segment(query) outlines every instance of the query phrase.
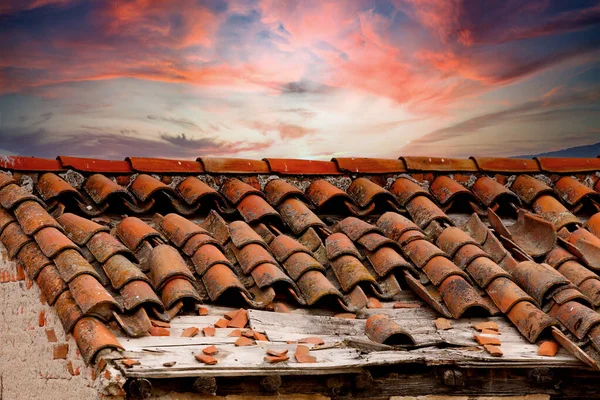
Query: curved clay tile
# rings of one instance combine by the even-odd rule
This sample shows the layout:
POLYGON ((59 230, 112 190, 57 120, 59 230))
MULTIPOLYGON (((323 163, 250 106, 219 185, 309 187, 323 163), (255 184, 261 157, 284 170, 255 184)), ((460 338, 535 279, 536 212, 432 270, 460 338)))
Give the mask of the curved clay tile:
POLYGON ((393 212, 387 212, 379 218, 377 222, 377 226, 385 235, 393 240, 398 241, 404 233, 412 230, 420 232, 420 228, 413 222, 407 218, 397 213, 393 212))
POLYGON ((260 264, 253 268, 250 273, 255 282, 259 288, 263 289, 267 287, 272 286, 278 283, 285 283, 295 287, 293 282, 280 268, 270 262, 260 264))
POLYGON ((42 197, 46 201, 52 200, 65 195, 81 198, 81 194, 79 192, 63 179, 54 173, 47 173, 40 176, 36 186, 42 197))
POLYGON ((406 204, 406 208, 413 220, 420 228, 425 229, 432 221, 442 221, 450 225, 454 225, 451 219, 431 200, 427 197, 423 196, 417 196, 411 200, 406 204))
POLYGON ((85 317, 78 321, 74 327, 73 334, 81 354, 87 366, 94 362, 95 357, 101 349, 110 348, 124 350, 114 335, 103 323, 92 317, 85 317))
POLYGON ((533 206, 534 212, 553 225, 555 230, 558 231, 562 228, 568 225, 579 224, 578 218, 567 210, 556 198, 547 195, 543 195, 534 201, 533 206))
POLYGON ((117 254, 124 255, 133 261, 137 261, 131 250, 125 246, 118 240, 107 232, 99 232, 92 237, 87 243, 87 247, 94 256, 100 263, 104 263, 110 258, 117 254))
POLYGON ((201 278, 207 291, 208 296, 210 297, 211 301, 215 302, 226 292, 231 289, 233 289, 245 295, 244 298, 247 299, 250 295, 233 270, 227 265, 221 263, 217 263, 210 266, 202 276, 201 278))
POLYGON ((493 280, 488 286, 486 291, 490 297, 501 311, 506 314, 517 304, 520 302, 525 301, 535 304, 535 300, 518 286, 518 285, 509 278, 499 277, 493 280))
POLYGON ((66 290, 67 290, 67 286, 61 277, 58 271, 54 265, 46 265, 39 273, 36 279, 36 281, 41 291, 49 305, 53 305, 60 294, 66 290))
POLYGON ((310 255, 310 251, 303 245, 296 240, 287 235, 279 235, 273 239, 269 246, 271 250, 277 261, 282 262, 286 261, 291 255, 301 252, 310 255))
POLYGON ((580 340, 584 339, 588 332, 595 326, 600 325, 600 314, 596 312, 596 311, 577 302, 571 301, 562 305, 553 307, 550 314, 560 321, 572 333, 580 340))
POLYGON ((501 277, 510 280, 511 278, 510 274, 486 256, 479 256, 471 261, 466 268, 467 271, 474 280, 482 289, 487 290, 490 283, 501 277))
POLYGON ((32 241, 24 245, 17 254, 17 258, 19 262, 25 269, 29 278, 35 280, 42 269, 46 266, 52 264, 52 261, 45 256, 41 251, 37 243, 32 241))
POLYGON ((562 285, 568 285, 569 281, 555 270, 542 264, 529 261, 525 261, 518 264, 516 268, 510 272, 515 282, 534 298, 538 304, 542 304, 548 292, 552 289, 562 285))
POLYGON ((130 186, 130 190, 138 199, 142 201, 146 201, 156 193, 159 192, 164 192, 170 194, 175 194, 175 190, 169 186, 149 175, 145 174, 139 174, 135 179, 130 186))
POLYGON ((15 184, 17 183, 13 177, 12 176, 2 172, 0 172, 0 189, 2 189, 6 186, 10 184, 15 184))
POLYGON ((237 209, 244 220, 248 223, 258 222, 263 219, 272 219, 276 221, 280 221, 281 217, 273 207, 262 197, 254 195, 246 195, 237 205, 237 209))
POLYGON ((398 209, 398 205, 396 199, 393 194, 386 190, 369 179, 360 177, 354 180, 347 190, 347 192, 354 201, 362 208, 368 207, 370 204, 375 203, 383 205, 389 209, 390 205, 394 209, 398 209))
POLYGON ((507 316, 520 332, 523 335, 532 343, 535 343, 540 335, 546 331, 550 327, 558 325, 558 323, 555 319, 548 315, 531 303, 526 301, 523 301, 516 304, 510 311, 507 316))
POLYGON ((224 203, 224 200, 221 194, 204 182, 198 178, 193 176, 185 178, 177 187, 177 190, 180 195, 188 205, 193 206, 207 199, 217 202, 224 203))
POLYGON ((325 207, 325 204, 335 199, 339 199, 352 203, 350 196, 346 193, 326 180, 322 179, 319 179, 312 182, 306 190, 306 194, 317 208, 325 207))
POLYGON ((430 186, 430 190, 441 206, 448 206, 455 201, 468 202, 477 202, 472 192, 448 176, 444 175, 440 175, 434 179, 430 186))
POLYGON ((359 244, 369 251, 373 252, 382 247, 385 246, 393 248, 400 250, 398 243, 386 237, 381 234, 376 232, 373 232, 362 235, 357 241, 359 244))
POLYGON ((409 201, 419 196, 423 196, 431 199, 431 194, 424 188, 419 184, 411 179, 403 177, 397 179, 391 187, 390 190, 397 198, 400 205, 405 207, 409 201))
POLYGON ((160 221, 159 225, 161 229, 176 247, 183 247, 191 237, 197 234, 207 234, 208 232, 193 222, 175 213, 170 213, 163 217, 160 221))
POLYGON ((221 193, 235 206, 247 196, 250 195, 256 195, 262 198, 266 197, 260 190, 236 178, 228 178, 223 184, 220 189, 221 193))
POLYGON ((66 231, 67 237, 77 244, 81 246, 85 245, 89 240, 93 236, 97 233, 104 231, 104 232, 108 232, 109 228, 87 219, 71 213, 63 213, 58 219, 58 221, 66 231))
POLYGON ((299 198, 305 201, 308 200, 302 191, 293 185, 286 181, 282 179, 275 179, 268 182, 264 188, 264 192, 269 203, 275 207, 279 205, 283 200, 290 197, 294 197, 299 198))
POLYGON ((138 248, 142 241, 152 238, 161 238, 161 234, 137 217, 127 217, 120 222, 116 229, 116 233, 120 240, 130 249, 135 251, 138 248))
POLYGON ((125 310, 130 311, 142 305, 149 305, 153 307, 157 307, 160 311, 164 310, 164 306, 150 285, 146 282, 142 280, 134 280, 127 283, 120 289, 120 293, 123 304, 125 310))
POLYGON ((395 270, 397 269, 404 270, 411 270, 411 272, 415 272, 415 271, 411 264, 404 259, 397 251, 390 247, 384 247, 379 248, 373 252, 367 251, 367 258, 373 267, 378 276, 382 278, 387 276, 395 270))
POLYGON ((0 207, 0 235, 4 229, 11 223, 16 221, 14 215, 3 208, 0 207))
POLYGON ((321 273, 325 273, 325 269, 322 264, 317 261, 313 256, 305 252, 296 252, 289 256, 283 263, 284 268, 292 279, 297 282, 306 272, 311 271, 320 271, 321 273))
POLYGON ((480 245, 476 244, 465 244, 457 250, 453 258, 453 260, 457 266, 458 266, 462 269, 464 269, 473 261, 480 257, 489 257, 486 251, 482 249, 480 245))
POLYGON ((377 283, 373 276, 369 273, 365 266, 356 257, 348 255, 342 255, 331 261, 331 267, 343 291, 347 293, 353 290, 358 285, 362 283, 377 285, 377 283))
POLYGON ((300 200, 293 198, 288 198, 281 203, 278 207, 278 210, 283 220, 290 228, 294 234, 299 235, 305 232, 309 228, 313 227, 326 229, 327 225, 300 200))
POLYGON ((489 177, 483 176, 478 179, 473 186, 472 189, 478 199, 487 207, 501 207, 510 204, 520 205, 520 200, 518 196, 503 185, 489 177))
POLYGON ((253 243, 252 243, 240 248, 235 248, 234 251, 236 257, 244 273, 249 274, 257 265, 264 263, 269 263, 277 265, 276 261, 270 253, 263 246, 253 243))
POLYGON ((84 190, 96 204, 101 204, 113 197, 122 197, 132 201, 133 199, 131 195, 126 189, 107 177, 101 174, 94 174, 86 179, 83 188, 84 190))
POLYGON ((190 257, 194 255, 199 248, 207 244, 211 244, 216 246, 220 246, 219 242, 214 238, 208 234, 199 233, 195 235, 188 239, 182 249, 183 253, 190 257))
POLYGON ((179 274, 177 277, 171 279, 163 285, 161 292, 161 299, 166 309, 169 309, 181 300, 190 300, 200 302, 201 300, 196 290, 192 284, 188 279, 182 279, 179 274))
POLYGON ((325 244, 327 257, 332 260, 343 255, 351 255, 357 258, 362 258, 362 255, 358 251, 351 239, 344 233, 339 232, 331 235, 326 238, 325 244))
POLYGON ((228 225, 229 235, 234 246, 240 248, 252 243, 257 244, 263 247, 267 248, 267 245, 259 234, 255 231, 246 223, 242 221, 233 221, 228 225))
POLYGON ((448 227, 439 235, 436 241, 437 246, 445 252, 452 258, 454 257, 458 250, 467 244, 472 244, 478 246, 480 245, 470 236, 467 233, 456 227, 448 227))
POLYGON ((93 276, 85 274, 75 277, 68 285, 73 297, 85 315, 92 315, 107 321, 111 319, 113 311, 121 311, 121 307, 119 304, 93 276))
POLYGON ((336 226, 336 230, 342 232, 348 236, 352 241, 356 241, 364 235, 368 233, 380 233, 379 228, 364 221, 358 218, 354 217, 348 217, 338 222, 336 226))
POLYGON ((34 194, 30 193, 23 188, 15 184, 9 184, 0 190, 0 205, 6 209, 11 210, 18 205, 26 201, 30 201, 37 202, 43 204, 41 200, 36 196, 34 194))
POLYGON ((539 196, 544 195, 556 196, 556 193, 544 182, 529 175, 519 175, 514 181, 511 187, 512 191, 517 194, 524 203, 529 204, 536 200, 539 196))
POLYGON ((377 343, 392 345, 414 345, 415 341, 410 333, 403 329, 394 321, 385 315, 373 315, 366 320, 365 333, 369 339, 377 343))
POLYGON ((62 231, 61 225, 48 213, 44 207, 37 202, 33 201, 26 201, 19 204, 14 211, 15 216, 19 222, 24 233, 31 236, 41 229, 47 227, 53 227, 62 231))
POLYGON ((439 291, 446 306, 454 318, 457 319, 467 312, 471 312, 482 311, 486 314, 491 314, 491 310, 489 306, 466 280, 462 276, 452 275, 445 279, 439 286, 439 291))
POLYGON ((54 305, 57 314, 60 320, 66 334, 70 334, 75 324, 85 316, 73 298, 69 290, 65 290, 58 297, 54 305))
POLYGON ((446 253, 436 246, 430 242, 426 240, 413 240, 405 245, 403 248, 404 254, 410 258, 412 262, 420 268, 423 268, 433 257, 440 256, 446 257, 446 253))
POLYGON ((331 297, 346 309, 346 306, 343 301, 341 294, 325 276, 321 271, 312 270, 311 271, 307 271, 297 280, 297 284, 308 305, 312 306, 325 299, 331 297))
POLYGON ((205 171, 199 161, 154 158, 134 157, 127 157, 126 159, 131 165, 131 167, 134 171, 148 173, 174 174, 179 173, 179 174, 200 173, 205 171))
POLYGON ((232 267, 231 263, 218 247, 211 244, 208 244, 201 247, 201 249, 195 252, 192 257, 192 260, 195 266, 197 274, 201 277, 205 274, 207 270, 211 267, 216 264, 222 264, 227 266, 232 267))
POLYGON ((154 288, 160 291, 167 282, 176 277, 186 279, 193 282, 195 279, 189 268, 186 265, 180 254, 172 247, 168 245, 162 244, 155 247, 151 250, 148 258, 148 262, 150 273, 150 278, 154 288))
POLYGON ((580 203, 584 201, 588 201, 596 203, 600 202, 600 194, 582 183, 578 180, 569 176, 564 176, 555 183, 554 189, 567 204, 572 207, 577 207, 581 205, 580 203))
POLYGON ((469 279, 466 273, 455 265, 452 261, 445 257, 439 256, 435 256, 427 262, 423 268, 423 271, 427 276, 431 283, 437 287, 447 278, 451 276, 460 276, 467 280, 469 279))
POLYGON ((31 237, 25 234, 22 230, 20 226, 17 222, 13 222, 7 225, 0 235, 0 240, 6 248, 8 252, 9 258, 14 258, 20 251, 25 245, 33 241, 31 237))
POLYGON ((100 276, 88 261, 76 250, 69 249, 62 252, 55 257, 54 260, 56 267, 63 280, 68 284, 79 275, 86 274, 90 275, 100 281, 100 276))
POLYGON ((348 173, 380 174, 397 173, 401 173, 407 171, 403 161, 398 159, 365 158, 356 157, 346 158, 338 157, 332 159, 337 165, 339 170, 348 173))
POLYGON ((146 275, 134 264, 127 258, 120 254, 115 254, 106 261, 103 265, 103 269, 110 281, 113 288, 119 290, 128 283, 134 281, 142 281, 150 283, 150 281, 146 275))
POLYGON ((35 234, 34 237, 41 250, 47 257, 52 258, 59 253, 67 249, 73 249, 77 251, 81 251, 79 247, 60 231, 57 229, 52 227, 48 227, 42 229, 35 234))

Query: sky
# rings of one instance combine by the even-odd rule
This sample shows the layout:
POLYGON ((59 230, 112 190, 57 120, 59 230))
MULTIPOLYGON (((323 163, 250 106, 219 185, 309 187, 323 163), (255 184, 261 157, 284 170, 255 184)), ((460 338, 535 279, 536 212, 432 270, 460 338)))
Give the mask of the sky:
POLYGON ((54 158, 59 155, 120 159, 135 156, 193 159, 203 156, 256 158, 273 157, 299 158, 433 156, 447 157, 508 156, 539 153, 600 142, 600 1, 566 0, 370 0, 231 0, 142 0, 120 1, 59 0, 1 0, 0 5, 0 153, 54 158))

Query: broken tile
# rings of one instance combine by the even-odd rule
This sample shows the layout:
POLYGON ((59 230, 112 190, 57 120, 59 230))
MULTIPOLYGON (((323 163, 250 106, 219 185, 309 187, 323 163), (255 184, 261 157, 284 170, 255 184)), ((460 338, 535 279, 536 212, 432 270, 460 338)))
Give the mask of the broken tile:
POLYGON ((184 329, 181 335, 181 337, 193 337, 197 335, 199 331, 199 328, 195 327, 190 327, 185 329, 184 329))
POLYGON ((490 344, 486 344, 485 346, 484 344, 484 349, 491 355, 494 357, 499 357, 503 356, 503 353, 500 348, 499 348, 494 345, 490 344))
POLYGON ((169 361, 171 362, 166 362, 162 364, 165 367, 172 367, 178 362, 174 361, 169 361))
POLYGON ((215 358, 211 356, 203 354, 197 354, 193 356, 199 361, 207 365, 214 365, 218 363, 218 360, 215 358))
POLYGON ((265 356, 264 359, 265 362, 272 363, 277 363, 286 361, 290 360, 288 356, 279 356, 281 357, 273 356, 265 356))
POLYGON ((302 363, 313 363, 317 362, 317 360, 315 356, 311 356, 309 350, 308 346, 298 345, 296 349, 295 356, 297 362, 302 363))
POLYGON ((152 326, 157 327, 166 328, 170 328, 170 324, 167 322, 151 319, 151 322, 152 326))
POLYGON ((251 339, 244 337, 240 337, 240 338, 236 340, 235 345, 240 347, 245 346, 256 345, 256 342, 252 339, 251 339))
POLYGON ((478 342, 479 345, 494 345, 498 346, 501 345, 501 341, 497 338, 493 337, 489 337, 477 335, 474 335, 474 339, 478 342))
POLYGON ((198 312, 199 315, 201 316, 205 316, 209 314, 208 308, 204 307, 199 307, 198 312))
POLYGON ((170 336, 170 331, 166 328, 161 327, 153 326, 150 330, 149 332, 151 336, 170 336))
POLYGON ((324 343, 324 342, 321 338, 315 337, 308 337, 306 338, 305 338, 298 340, 298 343, 302 343, 319 345, 323 345, 324 343))
POLYGON ((141 364, 139 360, 125 359, 124 359, 120 361, 125 367, 126 368, 131 368, 136 365, 140 365, 141 364))
POLYGON ((445 318, 437 318, 435 322, 436 328, 438 330, 447 330, 452 328, 452 324, 451 324, 450 320, 449 320, 445 318))
POLYGON ((538 351, 538 355, 543 356, 550 357, 554 357, 557 353, 559 348, 557 343, 553 341, 545 341, 539 346, 538 351))
POLYGON ((215 336, 215 328, 213 327, 206 327, 202 328, 203 333, 205 337, 210 337, 215 336))
POLYGON ((218 320, 214 325, 215 328, 225 328, 228 326, 229 322, 230 321, 224 318, 222 318, 218 320))
POLYGON ((238 329, 231 331, 230 334, 229 333, 228 337, 241 337, 242 335, 242 331, 238 329))
POLYGON ((288 306, 283 303, 278 302, 274 302, 273 304, 273 308, 274 312, 285 313, 289 313, 290 311, 288 307, 288 306))
POLYGON ((371 309, 375 309, 382 308, 382 306, 381 302, 377 299, 373 297, 369 297, 367 304, 367 308, 371 309))
POLYGON ((247 325, 248 321, 248 315, 246 310, 241 308, 229 322, 227 326, 227 327, 232 328, 243 328, 247 325))
POLYGON ((268 338, 263 333, 257 332, 255 330, 254 335, 254 339, 258 341, 268 341, 268 338))
POLYGON ((232 320, 242 309, 240 309, 236 310, 230 311, 224 314, 224 318, 228 320, 232 320))
POLYGON ((254 338, 254 331, 250 329, 246 329, 246 330, 241 331, 241 336, 243 336, 249 338, 254 338))
POLYGON ((274 357, 282 357, 287 355, 289 350, 288 349, 280 350, 271 349, 267 349, 267 354, 274 357))
POLYGON ((483 334, 500 335, 501 335, 501 333, 495 330, 487 329, 482 329, 481 332, 483 334))
POLYGON ((487 322, 482 322, 474 324, 473 323, 473 328, 477 330, 477 331, 481 331, 484 329, 493 330, 498 331, 498 324, 494 322, 490 321, 485 321, 487 322))
POLYGON ((210 346, 205 348, 201 351, 206 355, 213 356, 218 353, 219 350, 218 350, 216 346, 212 345, 210 346))
POLYGON ((332 317, 347 319, 356 319, 356 314, 350 313, 339 313, 337 314, 336 314, 332 317))

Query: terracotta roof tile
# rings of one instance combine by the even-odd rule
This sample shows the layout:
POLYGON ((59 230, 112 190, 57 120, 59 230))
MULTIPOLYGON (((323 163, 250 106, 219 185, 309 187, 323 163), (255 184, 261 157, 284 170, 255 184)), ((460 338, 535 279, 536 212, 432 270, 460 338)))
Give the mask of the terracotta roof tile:
POLYGON ((53 159, 49 159, 20 156, 5 156, 0 161, 0 168, 9 170, 38 172, 53 171, 57 172, 63 170, 60 161, 53 159))
POLYGON ((123 174, 132 173, 133 171, 129 162, 125 161, 84 158, 64 156, 60 156, 57 158, 65 169, 72 169, 84 172, 119 174, 123 174))
POLYGON ((52 200, 65 194, 77 197, 82 196, 79 192, 63 179, 54 173, 44 173, 39 179, 36 186, 42 197, 46 201, 52 200))
POLYGON ((149 175, 145 174, 139 174, 131 184, 130 189, 137 198, 142 201, 146 201, 156 193, 158 192, 175 193, 174 189, 153 177, 149 175))
POLYGON ((207 158, 205 157, 196 159, 201 162, 204 168, 207 173, 245 174, 264 173, 269 173, 270 171, 269 166, 266 161, 262 160, 243 159, 233 158, 207 158))
POLYGON ((57 299, 59 295, 67 289, 66 285, 55 266, 52 264, 44 267, 39 273, 36 279, 36 281, 41 290, 41 291, 49 305, 53 305, 57 299))
POLYGON ((205 172, 200 161, 180 160, 153 158, 127 157, 126 159, 131 164, 131 168, 136 172, 149 173, 168 173, 166 174, 175 173, 198 173, 205 172))
POLYGON ((542 195, 547 195, 556 196, 553 190, 543 182, 529 175, 521 175, 516 178, 511 187, 511 188, 526 204, 530 204, 542 195))
POLYGON ((164 307, 162 303, 152 288, 147 282, 140 280, 134 280, 127 283, 120 289, 120 293, 125 310, 132 310, 144 304, 159 308, 161 311, 164 307))
POLYGON ((45 256, 41 251, 37 243, 31 241, 23 246, 18 253, 17 257, 21 265, 23 265, 30 279, 35 280, 42 269, 46 266, 52 264, 52 261, 45 256))
POLYGON ((58 218, 58 222, 64 227, 68 238, 72 240, 77 244, 81 246, 85 245, 95 234, 103 231, 108 233, 109 228, 87 219, 71 213, 64 213, 58 218))
POLYGON ((566 202, 570 206, 576 206, 581 202, 585 200, 589 200, 597 202, 600 202, 600 193, 597 192, 583 184, 575 178, 569 176, 565 176, 558 180, 555 184, 554 188, 562 200, 566 202))
POLYGON ((27 236, 21 229, 20 224, 14 222, 7 225, 0 235, 0 239, 8 251, 9 257, 14 258, 24 246, 28 243, 32 241, 31 237, 27 236))
POLYGON ((68 283, 78 276, 83 274, 87 274, 99 280, 101 279, 99 275, 87 260, 76 250, 69 249, 64 251, 63 251, 55 257, 54 261, 58 271, 64 281, 68 283))
POLYGON ((161 293, 161 300, 167 309, 171 308, 176 303, 182 300, 186 299, 199 302, 201 300, 195 288, 189 280, 178 278, 171 279, 163 286, 161 293))
POLYGON ((441 158, 437 157, 400 157, 400 160, 404 161, 409 171, 421 171, 444 172, 455 171, 474 172, 478 171, 477 167, 474 161, 470 159, 441 158))
POLYGON ((501 172, 516 173, 537 172, 541 170, 536 160, 530 159, 508 158, 484 157, 470 157, 470 159, 474 160, 479 170, 483 172, 501 172))
POLYGON ((148 240, 152 238, 161 238, 161 235, 154 229, 136 217, 127 217, 120 222, 116 229, 116 233, 120 240, 131 250, 136 250, 144 240, 148 240))
POLYGON ((192 281, 196 280, 193 275, 178 252, 172 246, 162 244, 152 249, 148 259, 148 261, 150 272, 150 278, 155 288, 159 290, 171 279, 178 277, 192 281))
POLYGON ((600 169, 600 158, 550 158, 542 157, 538 158, 534 158, 539 162, 542 171, 553 173, 575 173, 599 171, 600 169))
POLYGON ((75 325, 84 315, 80 308, 73 298, 69 290, 65 290, 60 294, 55 303, 56 311, 66 334, 71 333, 75 325))
POLYGON ((277 173, 283 175, 295 175, 299 174, 304 175, 337 175, 342 173, 338 169, 336 164, 332 161, 303 160, 299 159, 290 159, 266 158, 265 160, 269 166, 270 172, 277 173))
POLYGON ((278 206, 278 210, 283 220, 288 226, 294 234, 298 235, 304 233, 309 227, 319 227, 326 228, 326 224, 300 200, 293 198, 289 198, 284 201, 278 206))
MULTIPOLYGON (((92 316, 110 321, 115 319, 127 335, 138 336, 147 332, 148 314, 165 322, 180 312, 190 313, 182 304, 212 301, 234 303, 244 307, 265 309, 280 298, 296 301, 298 307, 315 306, 355 312, 371 302, 385 302, 404 290, 405 283, 429 308, 447 317, 503 313, 530 342, 557 324, 584 343, 600 338, 600 323, 593 307, 600 306, 600 279, 594 271, 600 268, 600 242, 595 215, 581 228, 598 195, 588 186, 596 181, 575 168, 562 178, 538 171, 536 160, 474 158, 463 160, 410 157, 398 160, 340 158, 328 163, 278 159, 259 161, 205 159, 180 165, 174 160, 130 159, 133 169, 118 169, 130 163, 60 157, 61 167, 78 170, 85 174, 61 177, 50 172, 41 176, 33 195, 6 174, 0 174, 0 235, 10 257, 15 257, 31 279, 35 279, 48 303, 54 304, 66 332, 92 316), (134 171, 171 175, 161 181, 149 175, 134 175, 134 171), (205 166, 215 177, 184 176, 201 173, 205 166), (522 175, 513 180, 508 175, 533 172, 536 176, 522 175), (259 177, 255 174, 281 174, 280 178, 259 177), (48 200, 48 210, 58 216, 58 223, 46 210, 44 200, 48 200), (461 230, 456 226, 474 211, 461 230), (478 172, 497 173, 493 180, 478 172), (153 225, 176 247, 170 247, 153 225), (486 216, 478 200, 490 208, 486 216), (223 196, 209 185, 220 185, 223 196), (115 226, 120 243, 109 229, 115 226), (161 214, 147 214, 152 206, 161 214), (283 175, 305 175, 292 180, 283 175), (117 290, 119 303, 110 295, 117 290), (142 217, 122 217, 124 213, 142 217)), ((585 353, 565 336, 560 342, 585 353)))
POLYGON ((366 322, 365 334, 373 341, 381 344, 398 345, 408 345, 406 344, 414 345, 415 341, 410 334, 403 329, 394 321, 385 315, 375 315, 368 318, 366 322))
POLYGON ((112 348, 124 350, 114 335, 103 323, 92 317, 86 317, 78 321, 75 326, 73 331, 73 335, 84 360, 88 365, 94 361, 94 357, 103 349, 108 348, 112 348))
POLYGON ((24 202, 29 201, 40 202, 38 203, 44 204, 35 195, 28 192, 24 189, 16 184, 9 184, 0 190, 0 205, 6 209, 11 210, 18 205, 24 202))
POLYGON ((377 174, 399 173, 407 171, 405 164, 402 160, 392 159, 368 158, 335 158, 331 159, 337 164, 339 170, 346 173, 377 174))

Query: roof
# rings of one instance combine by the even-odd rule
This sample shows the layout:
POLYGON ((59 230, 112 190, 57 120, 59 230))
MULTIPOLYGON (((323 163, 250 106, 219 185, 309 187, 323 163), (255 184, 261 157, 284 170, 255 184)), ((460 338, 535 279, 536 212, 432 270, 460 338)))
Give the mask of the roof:
POLYGON ((238 360, 228 355, 243 354, 245 374, 285 370, 291 373, 347 372, 363 366, 407 362, 444 362, 468 365, 575 366, 596 368, 600 344, 600 278, 596 273, 600 268, 600 159, 512 159, 472 157, 468 159, 402 157, 398 159, 336 158, 331 161, 279 159, 250 160, 203 158, 193 161, 135 158, 113 161, 59 156, 56 160, 4 156, 0 164, 0 239, 9 253, 39 285, 48 303, 56 308, 66 333, 73 333, 85 362, 98 362, 100 353, 112 360, 130 358, 141 362, 126 368, 117 362, 126 377, 189 376, 201 374, 240 374, 238 360), (294 352, 305 344, 317 358, 305 354, 273 367, 263 361, 267 347, 294 352), (202 364, 189 352, 216 343, 223 349, 217 365, 202 364), (537 354, 538 346, 549 339, 564 348, 552 359, 537 354), (236 347, 236 330, 240 330, 262 346, 236 347), (501 337, 488 330, 482 334, 472 327, 477 321, 499 326, 501 337), (449 344, 460 348, 454 351, 444 350, 449 344), (179 367, 168 366, 171 356, 179 367))

